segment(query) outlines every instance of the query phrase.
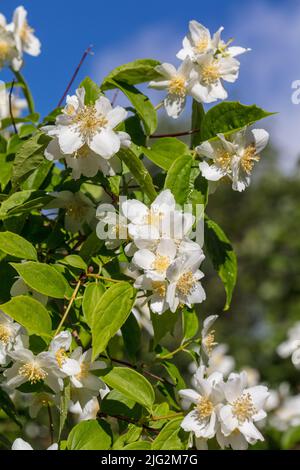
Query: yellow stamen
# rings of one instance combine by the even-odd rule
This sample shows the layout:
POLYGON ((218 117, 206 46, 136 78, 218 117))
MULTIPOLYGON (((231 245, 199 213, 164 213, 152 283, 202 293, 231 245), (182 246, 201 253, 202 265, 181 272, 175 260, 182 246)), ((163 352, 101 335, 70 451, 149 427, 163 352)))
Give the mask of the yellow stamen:
POLYGON ((172 94, 179 95, 177 96, 183 97, 186 95, 186 91, 185 78, 178 75, 176 76, 170 80, 169 88, 169 92, 172 94))
POLYGON ((153 263, 153 269, 160 273, 164 273, 170 264, 170 260, 169 257, 161 255, 157 255, 153 263))
POLYGON ((10 329, 6 326, 2 324, 0 324, 0 341, 4 343, 5 345, 9 343, 10 340, 12 335, 10 329))
POLYGON ((66 211, 66 214, 70 217, 76 220, 78 220, 84 217, 86 213, 86 207, 83 203, 83 205, 81 205, 77 203, 74 203, 69 205, 66 211))
POLYGON ((247 420, 252 418, 252 417, 257 411, 254 406, 250 393, 246 393, 234 401, 232 411, 233 409, 233 415, 237 418, 239 422, 243 423, 247 420))
POLYGON ((217 152, 216 162, 218 166, 227 171, 229 170, 231 163, 232 156, 231 155, 229 152, 224 150, 218 149, 217 152))
POLYGON ((220 73, 219 68, 217 64, 211 63, 212 64, 208 64, 201 66, 201 68, 202 80, 205 85, 209 85, 215 83, 220 77, 220 73))
POLYGON ((94 105, 88 105, 83 108, 73 119, 73 123, 78 125, 78 128, 81 135, 87 140, 91 139, 96 133, 108 123, 107 119, 103 116, 97 114, 97 111, 94 105))
POLYGON ((5 61, 9 56, 10 49, 10 45, 5 41, 3 40, 1 41, 0 42, 0 59, 1 61, 5 61))
POLYGON ((205 36, 196 44, 195 48, 197 53, 201 53, 199 54, 206 52, 207 49, 209 44, 209 40, 207 36, 205 36))
POLYGON ((153 292, 160 296, 160 297, 164 297, 166 293, 166 286, 164 282, 160 281, 153 281, 152 284, 153 292))
POLYGON ((193 274, 190 270, 181 276, 177 282, 177 289, 179 293, 185 296, 189 295, 191 291, 192 291, 194 287, 196 282, 194 278, 193 274))
POLYGON ((214 406, 210 399, 207 397, 201 397, 198 402, 197 407, 197 409, 198 415, 200 419, 204 419, 210 417, 214 409, 214 406))
POLYGON ((260 160, 260 156, 256 154, 256 149, 254 144, 251 144, 245 149, 242 157, 241 158, 241 165, 244 171, 249 175, 250 175, 252 170, 254 166, 254 163, 260 160))
POLYGON ((19 372, 18 370, 19 375, 23 376, 24 377, 32 384, 45 380, 48 374, 35 362, 31 362, 26 364, 19 368, 19 372))
POLYGON ((80 371, 76 376, 77 379, 80 380, 88 376, 89 372, 90 364, 88 363, 82 362, 80 366, 80 371))
POLYGON ((213 347, 217 345, 219 343, 215 342, 215 330, 213 330, 203 339, 203 343, 205 347, 208 354, 209 355, 212 353, 213 347))
POLYGON ((61 368, 65 362, 67 358, 68 357, 66 352, 64 348, 61 348, 55 353, 55 357, 59 367, 61 368))
POLYGON ((162 213, 153 211, 154 210, 150 210, 148 214, 145 217, 145 222, 149 225, 159 225, 160 222, 162 217, 162 213))

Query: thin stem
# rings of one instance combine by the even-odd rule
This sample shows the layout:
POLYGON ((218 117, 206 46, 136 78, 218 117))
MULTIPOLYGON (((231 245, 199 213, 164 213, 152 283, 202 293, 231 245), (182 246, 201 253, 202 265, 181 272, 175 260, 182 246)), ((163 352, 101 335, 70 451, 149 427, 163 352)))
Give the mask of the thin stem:
POLYGON ((70 300, 66 310, 56 331, 54 336, 56 336, 59 332, 65 321, 69 313, 73 303, 75 300, 79 289, 81 284, 81 279, 79 279, 70 300))
POLYGON ((25 79, 21 73, 12 69, 13 72, 17 80, 22 86, 24 95, 26 99, 28 105, 29 113, 32 114, 35 112, 35 107, 33 98, 28 85, 25 79))
POLYGON ((48 411, 49 423, 49 430, 51 442, 51 446, 54 442, 54 426, 52 414, 51 407, 49 403, 48 403, 47 407, 48 411))
POLYGON ((156 105, 154 109, 157 111, 158 110, 163 106, 164 102, 162 101, 156 105))
POLYGON ((97 278, 95 279, 100 279, 104 280, 108 282, 112 282, 116 283, 123 282, 122 280, 118 280, 106 277, 105 277, 101 275, 89 273, 85 275, 87 276, 85 277, 97 278))
POLYGON ((189 341, 184 344, 178 347, 178 348, 171 352, 162 356, 158 355, 156 357, 161 360, 172 358, 174 355, 180 352, 185 350, 185 348, 192 342, 190 341, 189 341))
POLYGON ((60 107, 64 101, 77 76, 86 58, 89 54, 92 54, 92 47, 94 46, 89 46, 85 51, 82 56, 81 59, 74 72, 69 83, 68 84, 66 89, 57 106, 58 107, 60 107))
POLYGON ((118 89, 117 89, 114 94, 111 102, 111 105, 114 106, 115 104, 120 90, 118 89))
POLYGON ((156 434, 158 434, 160 431, 156 429, 150 427, 142 423, 140 423, 137 421, 126 417, 121 415, 112 415, 107 413, 101 412, 99 412, 97 416, 100 418, 108 418, 106 417, 114 418, 119 420, 124 421, 131 424, 135 424, 138 426, 142 426, 142 428, 148 431, 150 431, 156 434))
POLYGON ((192 135, 193 134, 199 132, 199 129, 195 129, 193 130, 185 131, 173 133, 159 134, 154 134, 149 137, 151 138, 157 138, 172 137, 176 137, 192 135))
POLYGON ((13 114, 12 103, 12 95, 15 83, 15 80, 13 80, 11 84, 11 86, 9 94, 9 107, 10 115, 11 119, 15 134, 18 134, 17 128, 15 122, 13 114))

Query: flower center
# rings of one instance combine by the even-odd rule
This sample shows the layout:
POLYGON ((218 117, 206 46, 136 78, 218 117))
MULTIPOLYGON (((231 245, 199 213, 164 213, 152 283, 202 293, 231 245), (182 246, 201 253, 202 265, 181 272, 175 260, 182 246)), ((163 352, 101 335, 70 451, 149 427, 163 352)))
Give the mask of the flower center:
POLYGON ((27 21, 25 20, 21 29, 20 33, 20 37, 23 42, 27 42, 28 39, 30 34, 34 33, 34 29, 29 26, 27 21))
POLYGON ((195 280, 192 272, 188 271, 181 276, 177 282, 177 288, 180 294, 184 295, 185 296, 189 295, 195 285, 195 280))
POLYGON ((231 154, 227 151, 219 149, 218 149, 217 153, 216 162, 218 166, 227 171, 229 170, 231 163, 232 158, 231 154))
POLYGON ((201 397, 198 402, 197 407, 197 412, 200 419, 204 419, 210 417, 214 409, 214 406, 210 399, 207 397, 201 397))
POLYGON ((80 380, 88 376, 89 372, 90 365, 91 364, 82 362, 80 366, 80 371, 76 376, 77 379, 80 380))
POLYGON ((5 345, 9 343, 10 340, 12 335, 10 330, 9 327, 8 327, 4 325, 0 325, 0 341, 4 343, 5 345))
POLYGON ((176 76, 170 80, 169 88, 169 92, 172 94, 179 95, 177 96, 183 97, 186 95, 186 91, 185 78, 180 76, 176 76))
POLYGON ((20 375, 24 377, 32 384, 45 380, 48 374, 35 362, 25 364, 21 367, 20 367, 18 372, 19 374, 20 375))
POLYGON ((205 36, 201 38, 199 42, 198 41, 195 47, 196 51, 196 52, 200 53, 204 53, 207 49, 209 44, 209 40, 207 36, 205 36))
POLYGON ((0 41, 0 60, 2 60, 2 61, 7 59, 9 54, 10 49, 10 45, 5 41, 0 41))
POLYGON ((158 272, 161 273, 165 272, 168 267, 170 263, 170 260, 168 256, 158 255, 157 255, 153 263, 153 269, 158 272))
POLYGON ((75 203, 74 204, 70 204, 67 209, 66 212, 68 216, 76 220, 83 218, 86 212, 86 208, 84 205, 80 205, 75 203))
POLYGON ((97 114, 97 111, 94 105, 88 105, 78 112, 78 114, 73 118, 73 123, 77 124, 80 133, 86 140, 90 140, 96 134, 98 130, 104 127, 109 121, 103 116, 97 114))
POLYGON ((152 281, 152 286, 154 293, 156 293, 160 297, 164 297, 166 293, 166 286, 164 282, 162 281, 152 281))
POLYGON ((212 330, 203 340, 203 342, 208 354, 210 355, 212 353, 213 347, 217 345, 219 343, 215 342, 215 330, 212 330))
POLYGON ((59 367, 61 368, 65 362, 67 358, 67 354, 65 349, 63 348, 61 348, 55 353, 55 357, 59 367))
POLYGON ((219 67, 215 64, 208 64, 202 66, 201 69, 202 76, 202 80, 205 85, 209 85, 214 83, 220 78, 220 74, 219 67))
POLYGON ((252 418, 252 417, 256 412, 250 393, 246 393, 234 401, 233 406, 233 412, 234 416, 238 419, 238 421, 242 423, 252 418))
POLYGON ((91 150, 89 148, 85 143, 81 148, 76 151, 74 155, 74 158, 86 158, 91 154, 91 150))
POLYGON ((148 214, 145 217, 145 222, 149 225, 159 225, 162 217, 162 213, 158 212, 153 211, 155 210, 150 210, 148 214))
POLYGON ((243 154, 241 158, 241 165, 243 169, 248 175, 252 173, 251 172, 254 166, 254 163, 260 160, 260 156, 256 154, 256 149, 254 144, 251 144, 245 149, 243 154))

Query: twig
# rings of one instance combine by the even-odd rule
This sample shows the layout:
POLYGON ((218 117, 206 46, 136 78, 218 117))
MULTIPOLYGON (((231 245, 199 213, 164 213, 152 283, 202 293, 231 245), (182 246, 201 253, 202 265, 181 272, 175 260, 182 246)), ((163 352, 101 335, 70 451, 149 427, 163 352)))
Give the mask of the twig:
POLYGON ((117 99, 119 93, 119 89, 117 89, 114 94, 111 102, 111 105, 114 106, 117 99))
POLYGON ((49 403, 48 403, 47 407, 48 411, 49 423, 49 429, 51 442, 51 446, 54 442, 54 426, 52 414, 51 407, 49 403))
POLYGON ((155 357, 161 360, 172 358, 174 355, 182 351, 185 351, 185 348, 190 345, 191 341, 189 341, 184 344, 183 344, 173 351, 162 356, 158 355, 155 357))
POLYGON ((27 83, 26 82, 22 74, 19 72, 12 69, 11 69, 15 76, 17 80, 17 82, 21 84, 23 91, 25 97, 27 101, 28 107, 30 114, 34 114, 35 110, 34 102, 33 97, 27 83))
POLYGON ((161 134, 155 134, 148 136, 151 138, 158 138, 171 137, 175 137, 186 136, 194 134, 200 131, 198 130, 200 129, 195 129, 193 130, 185 131, 173 133, 161 134))
POLYGON ((122 280, 118 280, 106 277, 96 274, 89 273, 85 275, 87 276, 85 277, 97 278, 95 279, 100 279, 104 280, 108 282, 112 282, 116 283, 123 282, 122 280))
POLYGON ((144 424, 134 420, 121 415, 111 415, 103 412, 99 412, 97 416, 99 418, 105 418, 109 417, 124 421, 131 424, 136 424, 134 425, 140 426, 144 429, 148 431, 150 431, 156 434, 158 434, 160 431, 157 429, 152 428, 144 424))
POLYGON ((81 284, 82 279, 80 278, 75 288, 68 305, 66 310, 56 331, 54 335, 55 336, 58 334, 66 319, 68 315, 73 303, 75 300, 79 289, 81 284))
POLYGON ((68 84, 66 89, 57 106, 58 107, 60 107, 65 99, 79 72, 86 58, 89 54, 92 54, 92 47, 94 46, 89 46, 85 51, 82 56, 80 61, 76 68, 74 73, 73 74, 69 83, 68 84))
POLYGON ((11 85, 9 95, 9 107, 10 115, 11 119, 15 134, 18 134, 17 128, 15 122, 13 114, 12 103, 12 95, 15 83, 15 81, 13 78, 11 85))

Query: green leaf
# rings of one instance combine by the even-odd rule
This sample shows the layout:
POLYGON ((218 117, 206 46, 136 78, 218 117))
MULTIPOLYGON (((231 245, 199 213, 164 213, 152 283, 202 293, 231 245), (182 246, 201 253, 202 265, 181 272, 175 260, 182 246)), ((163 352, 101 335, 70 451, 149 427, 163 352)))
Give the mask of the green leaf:
POLYGON ((140 441, 133 443, 129 444, 122 448, 122 450, 150 450, 151 448, 151 442, 147 441, 140 441))
POLYGON ((186 388, 186 386, 185 382, 178 369, 174 364, 168 361, 164 361, 163 360, 162 365, 166 370, 171 378, 177 390, 181 390, 186 388))
POLYGON ((146 139, 143 128, 142 127, 141 122, 138 116, 136 114, 134 115, 129 117, 118 125, 116 129, 118 131, 120 131, 127 132, 131 137, 132 142, 137 145, 145 145, 146 139))
POLYGON ((23 326, 27 330, 30 335, 36 335, 41 336, 46 339, 50 337, 52 328, 51 319, 47 310, 41 303, 29 296, 23 295, 12 298, 9 302, 1 305, 1 310, 23 326))
POLYGON ((96 283, 91 283, 86 287, 83 298, 82 305, 84 316, 86 322, 92 329, 94 313, 99 302, 102 296, 105 292, 105 288, 104 288, 103 284, 98 283, 94 282, 96 283))
POLYGON ((197 315, 195 311, 188 310, 187 308, 184 308, 182 313, 183 331, 183 342, 192 338, 197 334, 199 327, 199 323, 197 315))
POLYGON ((188 195, 190 191, 189 185, 192 167, 194 160, 191 155, 183 155, 185 156, 178 157, 170 167, 166 177, 165 184, 165 189, 170 189, 174 196, 177 203, 179 204, 183 204, 186 202, 188 195))
POLYGON ((223 282, 226 294, 226 302, 224 310, 228 310, 230 306, 231 300, 237 277, 237 261, 235 253, 229 240, 221 228, 213 221, 206 217, 205 218, 205 245, 209 256, 215 269, 218 273, 220 278, 223 282))
POLYGON ((181 430, 180 425, 184 417, 180 417, 172 420, 166 425, 155 439, 152 444, 151 450, 180 450, 185 449, 178 435, 181 430))
POLYGON ((121 81, 130 85, 133 85, 150 81, 155 79, 159 77, 159 73, 155 71, 155 67, 161 63, 155 60, 149 59, 140 59, 120 66, 111 71, 107 77, 105 77, 101 86, 102 90, 106 90, 108 89, 115 88, 114 83, 111 81, 114 80, 121 81))
POLYGON ((123 325, 121 329, 125 348, 128 355, 130 359, 136 360, 139 351, 141 347, 141 330, 139 325, 134 315, 130 314, 126 321, 123 325))
POLYGON ((157 194, 153 184, 152 178, 140 159, 138 158, 139 151, 138 147, 137 147, 132 144, 130 148, 124 149, 120 149, 117 155, 126 165, 139 185, 140 185, 142 191, 147 195, 151 202, 156 198, 157 194))
POLYGON ((205 118, 205 112, 202 104, 197 102, 198 101, 193 100, 192 105, 192 131, 197 130, 199 131, 197 132, 192 134, 191 137, 191 147, 193 148, 200 144, 200 143, 203 139, 202 138, 202 134, 203 122, 205 118))
POLYGON ((39 132, 29 139, 24 141, 17 151, 13 166, 12 183, 14 187, 26 178, 31 173, 36 170, 37 166, 38 166, 45 161, 44 151, 50 141, 49 137, 39 132))
POLYGON ((160 315, 159 315, 152 313, 151 314, 151 319, 154 331, 154 345, 157 345, 164 337, 167 333, 172 333, 173 330, 178 319, 177 315, 169 311, 167 311, 160 315))
POLYGON ((165 170, 169 170, 169 169, 176 159, 189 153, 189 150, 187 145, 181 141, 175 138, 169 137, 165 137, 167 138, 162 138, 155 141, 151 148, 142 147, 142 152, 154 163, 161 168, 165 170))
POLYGON ((68 436, 67 445, 68 450, 106 450, 110 448, 112 442, 110 429, 108 425, 105 421, 101 420, 87 420, 81 422, 74 427, 68 436))
POLYGON ((47 296, 55 298, 64 298, 68 289, 68 285, 64 277, 53 267, 49 265, 41 263, 29 261, 29 262, 17 264, 18 263, 10 263, 23 279, 26 284, 34 290, 47 296))
POLYGON ((84 271, 87 269, 87 265, 83 259, 78 255, 69 255, 64 258, 65 259, 60 260, 60 263, 65 264, 72 267, 80 269, 84 271))
POLYGON ((140 437, 141 434, 143 429, 141 426, 137 426, 133 424, 129 424, 127 432, 121 435, 115 442, 113 446, 113 450, 120 450, 124 448, 124 446, 129 444, 136 443, 140 437))
POLYGON ((96 103, 95 102, 100 96, 102 94, 100 88, 90 77, 87 77, 80 83, 79 88, 83 87, 85 90, 85 104, 87 105, 92 104, 96 103))
POLYGON ((285 450, 293 449, 300 441, 300 426, 296 426, 298 427, 292 427, 285 432, 282 437, 281 442, 282 449, 285 450))
POLYGON ((128 282, 120 282, 108 289, 101 297, 95 308, 93 315, 92 336, 93 358, 94 359, 106 348, 109 341, 117 332, 122 326, 128 317, 132 309, 135 299, 136 292, 128 282))
POLYGON ((104 242, 103 240, 99 239, 99 238, 94 230, 84 242, 82 245, 79 253, 83 260, 88 263, 90 261, 91 257, 98 253, 102 246, 103 246, 104 242))
POLYGON ((36 250, 32 244, 22 237, 12 232, 7 231, 5 232, 0 232, 0 249, 5 253, 14 257, 23 259, 28 260, 37 260, 37 254, 36 250))
POLYGON ((114 176, 108 177, 108 181, 111 192, 116 195, 119 196, 120 190, 121 177, 120 175, 116 175, 114 176))
POLYGON ((217 137, 215 136, 219 133, 227 134, 239 130, 245 126, 249 126, 257 121, 274 114, 266 111, 254 105, 250 106, 242 104, 238 102, 223 102, 208 110, 202 123, 202 141, 207 140, 217 137))
POLYGON ((145 407, 150 411, 151 411, 155 398, 153 387, 147 379, 136 371, 132 369, 124 367, 113 367, 109 373, 101 377, 108 386, 117 390, 130 399, 131 399, 145 407))
POLYGON ((5 153, 0 153, 0 180, 1 190, 4 191, 11 178, 13 162, 12 158, 5 153))
POLYGON ((42 208, 48 204, 53 198, 52 196, 48 195, 43 191, 25 190, 14 193, 2 202, 0 212, 0 218, 4 218, 9 215, 15 214, 20 214, 32 211, 34 209, 38 209, 42 208))
POLYGON ((148 97, 142 93, 136 88, 123 82, 117 81, 113 81, 114 85, 122 91, 134 107, 137 114, 143 123, 145 130, 146 135, 150 135, 153 134, 157 127, 157 115, 156 111, 153 106, 148 97))

